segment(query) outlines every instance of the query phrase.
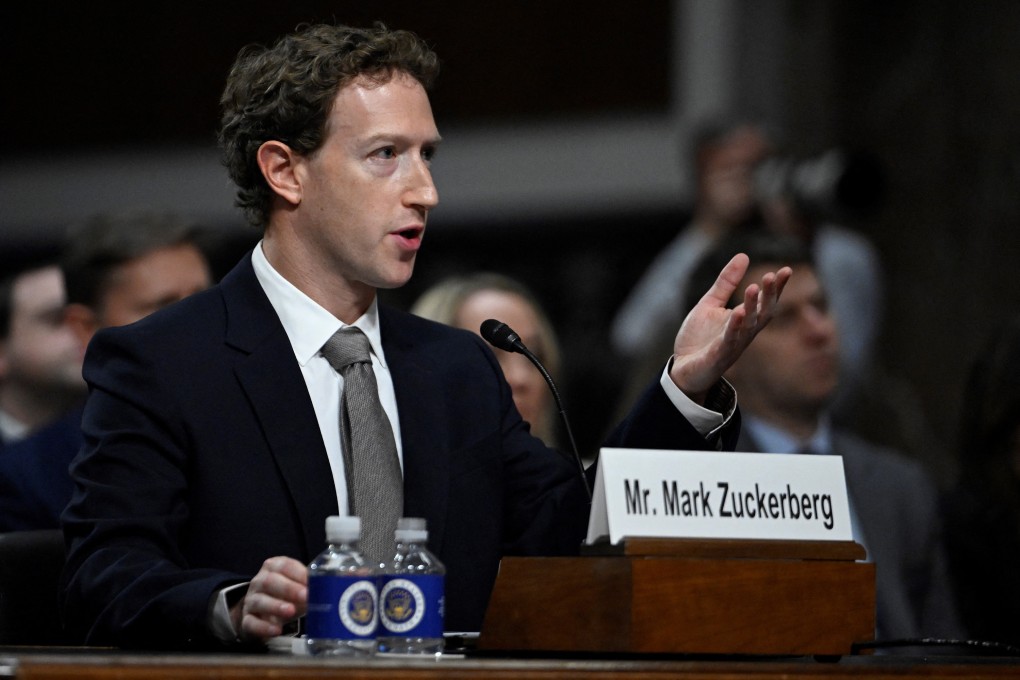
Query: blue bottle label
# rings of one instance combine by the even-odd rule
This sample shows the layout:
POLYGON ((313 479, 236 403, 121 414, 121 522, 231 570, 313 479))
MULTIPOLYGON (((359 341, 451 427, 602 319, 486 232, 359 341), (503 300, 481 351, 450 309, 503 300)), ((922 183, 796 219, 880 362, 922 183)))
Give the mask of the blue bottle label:
POLYGON ((320 574, 309 577, 306 623, 306 633, 309 638, 354 640, 359 639, 374 638, 377 632, 378 616, 378 592, 374 580, 358 576, 349 576, 330 574, 320 574))
POLYGON ((389 636, 424 638, 441 638, 443 634, 444 602, 444 576, 439 574, 417 575, 387 576, 382 579, 379 595, 380 607, 380 633, 389 636))

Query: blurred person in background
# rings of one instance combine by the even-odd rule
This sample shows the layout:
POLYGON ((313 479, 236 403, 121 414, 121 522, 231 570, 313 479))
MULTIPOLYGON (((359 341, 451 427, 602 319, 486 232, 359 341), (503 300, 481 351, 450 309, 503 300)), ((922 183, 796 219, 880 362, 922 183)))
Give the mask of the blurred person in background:
POLYGON ((105 327, 127 325, 211 285, 211 273, 201 245, 203 232, 196 224, 172 214, 141 211, 127 211, 100 215, 69 230, 62 262, 67 291, 67 319, 82 344, 86 346, 96 330, 105 327))
MULTIPOLYGON (((61 263, 67 292, 65 305, 52 311, 63 333, 72 340, 75 360, 73 371, 84 388, 81 372, 82 358, 92 336, 100 327, 126 325, 211 285, 209 267, 199 243, 201 232, 196 226, 172 215, 140 212, 100 215, 69 230, 61 263)), ((21 441, 8 447, 0 457, 0 531, 59 528, 59 515, 70 498, 73 488, 67 468, 82 445, 80 406, 21 441)))
POLYGON ((957 452, 958 480, 946 497, 945 510, 951 568, 964 622, 971 636, 977 639, 1020 646, 1020 478, 1020 316, 1015 316, 1000 325, 991 335, 971 367, 963 396, 957 452))
POLYGON ((826 290, 839 337, 842 378, 837 399, 839 409, 858 396, 874 367, 874 346, 882 322, 884 298, 880 260, 876 249, 864 234, 841 223, 843 219, 864 220, 876 213, 884 197, 884 179, 877 161, 868 154, 832 149, 818 155, 803 159, 774 155, 762 161, 755 171, 755 189, 763 227, 772 233, 796 238, 810 249, 817 274, 826 290))
POLYGON ((85 384, 81 376, 82 351, 73 333, 63 322, 65 295, 63 276, 56 263, 41 261, 33 257, 6 273, 0 284, 0 449, 27 436, 57 419, 80 401, 85 395, 85 384))
POLYGON ((631 360, 669 350, 672 331, 683 317, 691 273, 703 256, 724 238, 737 233, 759 230, 794 236, 810 248, 821 280, 829 292, 842 347, 841 360, 847 378, 841 386, 841 401, 860 386, 859 379, 871 368, 873 348, 882 318, 882 278, 877 251, 864 235, 839 223, 844 218, 858 219, 874 214, 884 196, 884 182, 878 165, 869 155, 832 150, 812 158, 796 159, 781 154, 763 123, 719 115, 698 127, 691 144, 695 194, 691 219, 665 249, 657 255, 615 316, 611 330, 612 346, 619 356, 631 360))
MULTIPOLYGON (((558 339, 548 317, 535 297, 524 285, 509 277, 500 274, 483 272, 462 276, 454 276, 443 280, 429 288, 413 305, 411 312, 419 316, 480 334, 481 323, 491 318, 504 322, 514 330, 556 381, 560 370, 560 348, 558 339)), ((512 391, 514 403, 523 418, 531 427, 531 432, 553 448, 557 443, 557 417, 556 404, 543 376, 523 354, 497 351, 496 356, 512 391)))
POLYGON ((921 465, 892 449, 871 443, 855 432, 832 422, 831 407, 841 378, 840 339, 827 294, 809 249, 798 239, 765 233, 732 236, 708 254, 691 275, 691 291, 697 290, 717 262, 736 252, 746 253, 753 263, 746 274, 747 280, 774 266, 791 266, 794 270, 771 322, 725 374, 738 394, 744 418, 736 450, 749 452, 830 454, 842 456, 850 504, 854 538, 867 549, 868 559, 876 564, 876 631, 878 639, 964 638, 950 581, 936 487, 921 465))
POLYGON ((771 143, 761 126, 750 122, 725 119, 703 124, 694 136, 692 165, 695 182, 693 214, 674 239, 654 260, 619 309, 611 325, 611 344, 617 354, 630 360, 668 350, 672 337, 663 329, 675 329, 683 318, 682 306, 686 299, 690 274, 702 257, 718 240, 734 231, 761 223, 753 183, 753 171, 772 151, 771 143))

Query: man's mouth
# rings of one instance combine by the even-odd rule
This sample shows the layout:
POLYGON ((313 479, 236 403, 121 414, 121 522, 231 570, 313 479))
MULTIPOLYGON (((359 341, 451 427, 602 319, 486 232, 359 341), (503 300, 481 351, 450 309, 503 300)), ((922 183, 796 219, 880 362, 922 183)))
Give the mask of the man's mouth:
POLYGON ((425 227, 408 227, 406 228, 397 230, 391 233, 396 236, 406 245, 412 247, 416 247, 420 245, 425 227))

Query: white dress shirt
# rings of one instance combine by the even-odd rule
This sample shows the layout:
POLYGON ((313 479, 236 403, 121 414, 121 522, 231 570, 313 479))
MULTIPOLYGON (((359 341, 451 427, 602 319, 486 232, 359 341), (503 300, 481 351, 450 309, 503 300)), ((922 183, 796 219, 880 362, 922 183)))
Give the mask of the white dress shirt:
MULTIPOLYGON (((265 257, 260 242, 253 252, 252 261, 256 276, 280 319, 292 346, 306 384, 320 429, 332 472, 340 514, 345 516, 348 511, 347 488, 344 467, 339 420, 339 412, 344 379, 329 363, 321 353, 322 347, 335 332, 346 325, 298 289, 275 270, 265 257)), ((402 444, 393 381, 385 359, 380 336, 377 301, 374 300, 366 313, 352 324, 362 330, 370 341, 372 365, 378 387, 381 404, 390 422, 402 468, 402 444)))

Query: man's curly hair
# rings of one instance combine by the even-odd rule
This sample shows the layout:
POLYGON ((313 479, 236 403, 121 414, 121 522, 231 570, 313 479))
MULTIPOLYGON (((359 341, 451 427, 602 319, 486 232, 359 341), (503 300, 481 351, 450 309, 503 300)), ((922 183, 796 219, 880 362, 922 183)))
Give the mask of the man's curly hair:
POLYGON ((236 205, 244 210, 248 221, 257 227, 266 227, 272 194, 257 164, 257 151, 264 142, 276 139, 302 155, 311 154, 322 145, 327 120, 338 92, 361 75, 382 84, 398 72, 409 74, 428 91, 438 73, 439 65, 437 55, 419 38, 409 31, 391 30, 378 22, 371 29, 320 24, 299 26, 295 33, 282 37, 271 47, 249 45, 241 50, 231 69, 220 101, 222 112, 219 140, 228 174, 238 187, 236 205))

